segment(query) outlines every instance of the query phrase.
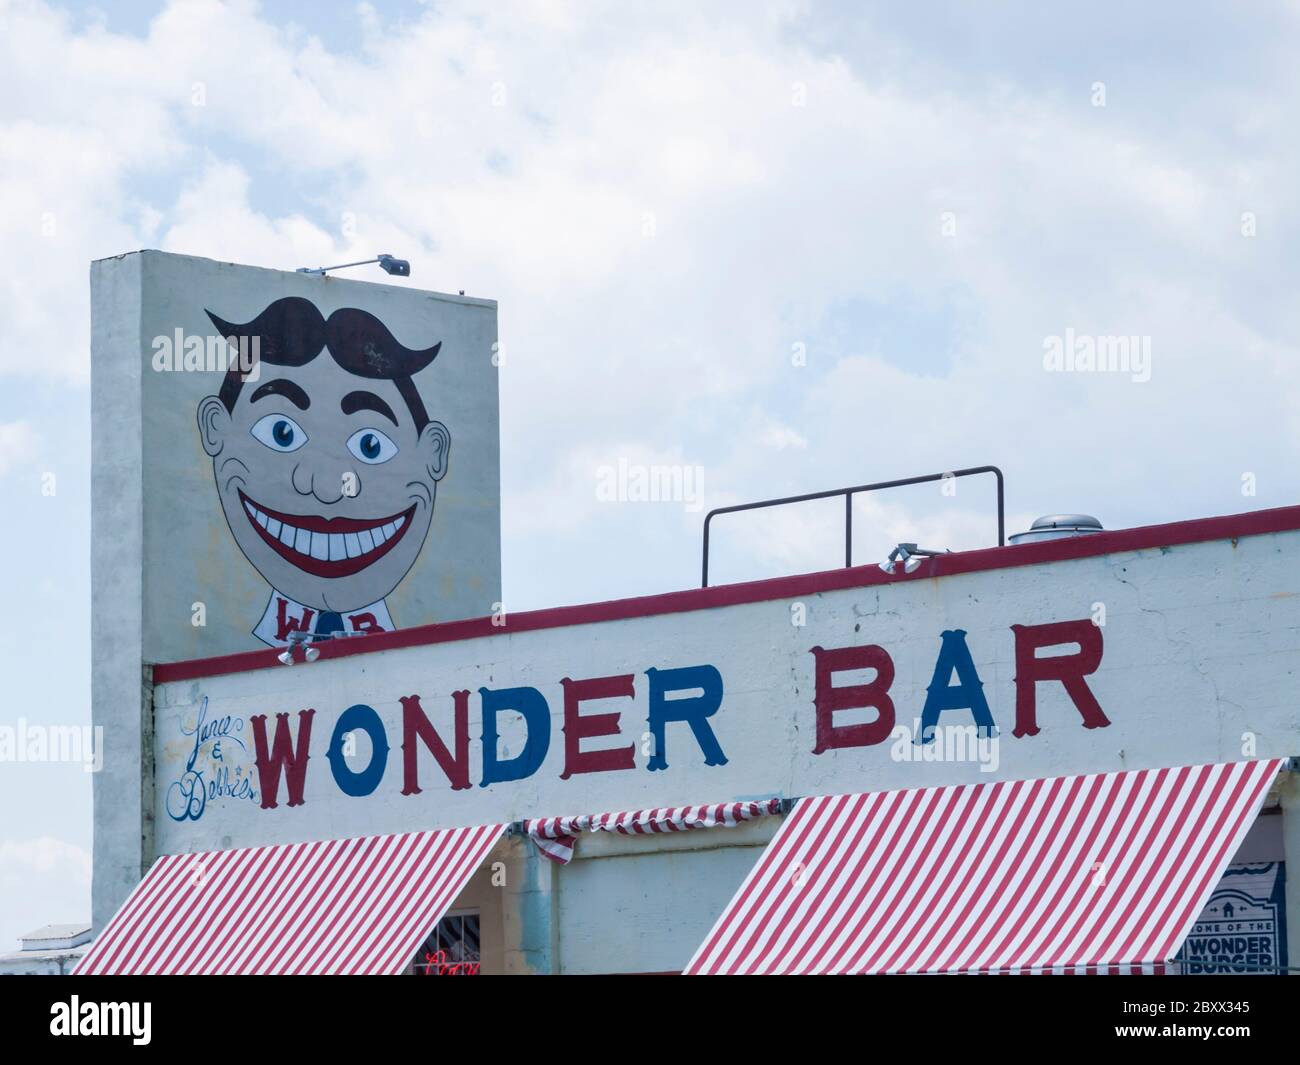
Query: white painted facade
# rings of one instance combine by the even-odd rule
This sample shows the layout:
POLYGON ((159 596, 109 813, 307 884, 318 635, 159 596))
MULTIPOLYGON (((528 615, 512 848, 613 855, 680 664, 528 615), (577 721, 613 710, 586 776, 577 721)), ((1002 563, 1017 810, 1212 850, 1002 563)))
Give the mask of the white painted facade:
MULTIPOLYGON (((845 590, 805 598, 806 625, 795 626, 788 599, 601 623, 497 635, 159 685, 154 695, 156 841, 160 853, 518 820, 533 817, 779 796, 788 797, 1292 755, 1300 732, 1297 672, 1300 658, 1300 532, 1150 550, 845 590), (896 670, 890 693, 899 726, 912 727, 921 714, 944 630, 963 630, 999 733, 995 763, 919 761, 927 749, 900 739, 815 753, 815 660, 810 648, 876 644, 888 650, 896 670), (198 819, 174 819, 176 789, 194 749, 193 729, 204 697, 207 723, 232 720, 222 765, 254 771, 251 719, 266 714, 269 740, 278 714, 287 714, 296 736, 300 710, 315 710, 303 803, 289 807, 283 782, 275 810, 244 800, 211 799, 198 819), (1086 680, 1110 723, 1090 730, 1058 683, 1037 684, 1038 735, 1016 738, 1013 626, 1089 619, 1095 603, 1106 608, 1102 663, 1086 680), (535 686, 550 708, 550 744, 541 768, 525 779, 482 786, 482 688, 502 689, 535 686), (667 769, 648 772, 648 669, 715 666, 723 681, 722 705, 707 721, 728 761, 710 766, 687 724, 670 723, 665 730, 667 769), (632 673, 636 697, 584 704, 584 714, 619 712, 620 735, 584 741, 585 750, 632 745, 636 768, 561 777, 565 758, 562 678, 601 677, 632 673), (402 697, 414 694, 447 744, 452 742, 452 691, 469 690, 470 787, 455 791, 422 747, 418 795, 402 795, 402 697), (373 707, 385 726, 390 753, 383 779, 372 796, 344 795, 332 778, 326 752, 341 712, 358 703, 373 707)), ((519 753, 526 734, 518 714, 502 713, 501 752, 519 753)), ((971 725, 972 714, 953 709, 940 723, 971 725)), ((359 736, 353 766, 367 765, 369 741, 359 736)), ((870 681, 865 671, 836 675, 836 685, 870 681)), ((872 711, 842 711, 837 725, 870 718, 872 711)), ((195 767, 218 768, 201 749, 195 767)))
MULTIPOLYGON (((754 586, 731 605, 711 606, 709 597, 626 605, 618 619, 561 624, 527 615, 465 636, 286 667, 275 665, 161 683, 154 687, 152 804, 156 853, 184 852, 563 815, 779 796, 789 797, 1224 761, 1300 754, 1300 530, 1263 532, 1129 548, 1078 558, 1053 557, 1054 548, 1007 548, 984 568, 937 577, 884 578, 876 569, 852 571, 836 589, 787 595, 799 579, 754 586), (817 751, 816 648, 883 647, 895 670, 888 692, 900 728, 883 741, 817 751), (998 734, 975 761, 927 760, 911 734, 926 702, 944 633, 962 631, 998 734), (1109 724, 1087 729, 1077 703, 1058 680, 1033 683, 1038 734, 1016 736, 1016 626, 1035 626, 1084 621, 1102 634, 1102 658, 1083 679, 1109 724), (307 709, 314 710, 301 804, 290 806, 284 778, 274 808, 262 808, 261 796, 209 795, 200 813, 175 801, 185 781, 210 789, 220 770, 257 782, 252 721, 264 714, 268 747, 280 713, 296 739, 307 709), (484 786, 483 694, 532 687, 546 701, 549 748, 534 773, 484 786), (650 670, 713 667, 723 683, 720 705, 704 721, 727 761, 710 765, 688 722, 666 723, 662 749, 650 738, 650 670), (632 746, 632 767, 565 777, 565 678, 574 680, 631 674, 633 695, 581 704, 582 716, 618 712, 617 733, 582 740, 583 752, 632 746), (328 754, 339 715, 356 704, 372 708, 389 746, 385 772, 369 795, 347 795, 335 780, 328 754), (453 750, 453 692, 467 691, 469 787, 455 788, 418 740, 418 795, 403 792, 403 697, 414 696, 448 748, 453 750), (658 772, 646 768, 656 749, 668 763, 658 772), (195 735, 200 713, 211 732, 195 735)), ((481 873, 459 902, 483 913, 484 971, 647 972, 680 969, 757 857, 779 819, 769 818, 745 826, 666 837, 584 836, 569 867, 546 863, 526 839, 507 839, 497 847, 504 885, 481 873)), ((1300 861, 1300 787, 1284 772, 1272 796, 1283 815, 1252 833, 1241 860, 1300 861)), ((525 749, 524 718, 503 710, 496 756, 507 760, 525 749)), ((364 771, 375 752, 359 732, 342 778, 364 771)), ((1287 881, 1293 959, 1300 930, 1300 877, 1287 881)), ((843 709, 830 719, 838 729, 876 720, 876 709, 843 709)), ((971 726, 974 712, 960 707, 940 714, 940 726, 971 726)), ((872 669, 834 673, 835 687, 873 682, 872 669)), ((1038 650, 1037 656, 1078 651, 1070 644, 1038 650)), ((957 686, 959 676, 943 674, 938 686, 957 686)))

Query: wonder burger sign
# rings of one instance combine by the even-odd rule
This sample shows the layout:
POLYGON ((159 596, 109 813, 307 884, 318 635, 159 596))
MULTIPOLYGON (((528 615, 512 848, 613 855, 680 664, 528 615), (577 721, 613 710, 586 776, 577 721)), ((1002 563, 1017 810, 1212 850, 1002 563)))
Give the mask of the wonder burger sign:
POLYGON ((153 792, 157 851, 164 853, 484 823, 564 814, 777 796, 797 796, 1232 760, 1292 754, 1300 719, 1295 694, 1300 653, 1300 507, 933 558, 913 574, 890 576, 874 566, 634 600, 446 624, 326 644, 318 661, 285 668, 270 651, 155 667, 153 792))

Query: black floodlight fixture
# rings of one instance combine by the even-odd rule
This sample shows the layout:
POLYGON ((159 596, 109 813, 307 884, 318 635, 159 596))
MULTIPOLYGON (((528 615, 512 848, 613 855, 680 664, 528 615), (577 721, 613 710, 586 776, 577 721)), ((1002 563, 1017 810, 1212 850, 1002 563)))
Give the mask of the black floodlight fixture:
POLYGON ((405 277, 410 276, 411 269, 409 261, 397 258, 389 254, 380 254, 376 257, 368 260, 315 268, 299 268, 296 272, 307 274, 325 275, 329 271, 334 271, 346 268, 377 263, 388 275, 405 277))

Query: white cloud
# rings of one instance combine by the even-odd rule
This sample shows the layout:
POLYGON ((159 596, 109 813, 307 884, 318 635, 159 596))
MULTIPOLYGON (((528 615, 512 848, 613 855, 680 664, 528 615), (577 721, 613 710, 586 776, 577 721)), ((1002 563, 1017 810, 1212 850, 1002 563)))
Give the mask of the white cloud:
POLYGON ((775 421, 769 421, 762 429, 759 439, 764 446, 778 450, 784 450, 788 448, 806 449, 809 445, 806 437, 788 426, 775 421))
POLYGON ((32 458, 37 448, 37 436, 31 424, 24 420, 9 422, 0 422, 0 476, 4 476, 12 470, 18 469, 32 458))
POLYGON ((4 903, 0 910, 0 953, 19 949, 17 939, 25 933, 50 923, 66 923, 89 919, 92 858, 86 850, 62 839, 47 836, 25 839, 0 839, 0 898, 4 903))
MULTIPOLYGON (((526 501, 596 442, 637 436, 659 451, 687 444, 710 469, 710 491, 741 499, 997 459, 1031 507, 1063 479, 1066 502, 1158 518, 1238 508, 1236 467, 1264 470, 1280 504, 1300 485, 1286 451, 1300 442, 1300 389, 1291 370, 1300 316, 1254 295, 1286 269, 1275 230, 1298 197, 1280 164, 1300 155, 1291 129, 1259 123, 1296 77, 1279 66, 1268 83, 1221 99, 1237 121, 1192 137, 1144 115, 1135 87, 1114 85, 1102 109, 1078 86, 1029 88, 1026 72, 1010 67, 979 87, 889 13, 819 11, 800 5, 650 12, 526 3, 488 9, 452 2, 402 22, 364 5, 355 15, 358 49, 334 52, 315 35, 273 24, 253 3, 176 2, 163 9, 144 40, 89 27, 30 0, 10 4, 6 127, 8 231, 32 269, 9 274, 0 303, 14 341, 0 349, 0 371, 85 380, 85 260, 151 240, 171 250, 287 267, 391 250, 413 259, 415 284, 498 297, 508 364, 502 375, 506 487, 511 501, 526 501), (1156 366, 1147 386, 1043 373, 1042 337, 1065 331, 1151 336, 1156 366), (905 304, 943 327, 920 338, 903 329, 883 347, 861 343, 861 323, 839 323, 840 307, 865 297, 884 319, 905 304), (1219 432, 1169 440, 1191 412, 1210 406, 1219 432), (1243 204, 1260 211, 1265 231, 1252 242, 1239 234, 1243 204), (56 215, 58 237, 37 234, 46 207, 56 215), (817 38, 824 23, 846 29, 831 48, 817 38), (791 344, 807 344, 808 366, 791 367, 791 344), (1214 471, 1211 481, 1183 476, 1188 467, 1214 471)), ((581 535, 580 523, 547 523, 557 535, 581 535)))
MULTIPOLYGON (((1031 506, 1060 480, 1079 504, 1158 518, 1237 508, 1235 467, 1265 470, 1278 504, 1300 486, 1288 453, 1300 440, 1300 390, 1290 369, 1300 329, 1279 274, 1295 275, 1277 232, 1298 198, 1284 165, 1300 154, 1273 101, 1294 88, 1295 72, 1265 65, 1268 77, 1215 98, 1225 122, 1191 134, 1145 113, 1140 87, 1111 80, 1107 108, 1092 108, 1085 84, 1036 84, 1029 69, 959 70, 928 36, 888 11, 820 11, 803 5, 650 11, 526 3, 489 8, 452 2, 403 21, 365 4, 354 13, 356 50, 335 51, 305 31, 274 25, 254 3, 176 2, 164 8, 141 40, 23 1, 10 3, 2 68, 5 237, 30 266, 0 282, 0 311, 7 323, 0 372, 85 380, 87 259, 151 241, 173 250, 286 267, 391 250, 413 259, 416 284, 499 297, 508 365, 502 376, 507 492, 518 501, 564 471, 576 453, 632 432, 657 450, 688 443, 710 470, 711 491, 744 498, 998 459, 1031 506), (1155 376, 1139 389, 1110 378, 1052 377, 1041 370, 1042 337, 1065 331, 1151 336, 1155 376), (883 319, 905 304, 943 328, 869 345, 838 317, 846 302, 865 299, 883 319), (1192 412, 1209 408, 1219 432, 1170 437, 1192 412), (1259 211, 1261 235, 1241 236, 1240 213, 1259 211), (790 366, 791 344, 808 345, 808 367, 790 366), (747 429, 757 408, 770 428, 747 429)), ((1187 85, 1193 115, 1206 87, 1187 85)))
MULTIPOLYGON (((88 379, 87 261, 144 245, 287 268, 391 252, 413 260, 413 285, 499 298, 506 364, 501 373, 506 591, 513 609, 689 585, 696 580, 701 515, 663 506, 600 504, 593 471, 615 460, 703 465, 706 507, 992 462, 1007 470, 1010 532, 1039 512, 1089 510, 1110 526, 1291 503, 1300 495, 1300 308, 1294 247, 1300 236, 1300 134, 1286 106, 1297 90, 1295 14, 1254 12, 1178 26, 1178 64, 1153 56, 1147 44, 1168 21, 1135 5, 1095 5, 1069 15, 1027 13, 1004 27, 958 6, 921 16, 900 5, 440 4, 398 19, 380 3, 311 17, 352 21, 335 36, 280 25, 252 1, 169 3, 140 38, 88 23, 34 0, 0 0, 0 238, 12 267, 0 279, 0 376, 55 387, 88 379), (1044 373, 1042 339, 1066 331, 1151 337, 1152 380, 1044 373), (1089 85, 1107 81, 1107 107, 1091 107, 1089 85), (1240 496, 1241 473, 1256 473, 1259 496, 1240 496), (1257 215, 1257 235, 1241 235, 1244 211, 1257 215)), ((944 507, 919 494, 862 502, 855 524, 865 558, 902 539, 942 548, 992 542, 992 490, 974 482, 944 507)), ((833 564, 842 556, 842 514, 831 509, 718 523, 719 565, 740 574, 833 564)))
POLYGON ((20 840, 0 840, 0 869, 6 870, 7 875, 19 877, 32 874, 44 876, 57 872, 69 875, 77 886, 88 886, 90 878, 92 863, 90 854, 82 848, 63 840, 47 836, 32 839, 20 840))
POLYGON ((246 262, 265 261, 270 265, 285 266, 286 259, 266 258, 279 251, 281 255, 299 253, 305 265, 330 256, 334 243, 329 235, 299 213, 273 219, 249 206, 249 177, 238 164, 208 159, 195 179, 183 185, 177 198, 162 245, 163 250, 200 255, 218 260, 246 262))

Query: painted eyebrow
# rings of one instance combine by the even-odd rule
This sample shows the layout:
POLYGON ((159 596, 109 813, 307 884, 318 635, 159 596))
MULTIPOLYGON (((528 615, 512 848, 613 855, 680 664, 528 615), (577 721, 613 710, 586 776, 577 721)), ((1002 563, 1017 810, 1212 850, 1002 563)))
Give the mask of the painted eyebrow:
POLYGON ((275 379, 265 383, 256 389, 248 402, 253 403, 266 396, 275 395, 283 396, 302 410, 307 410, 310 405, 310 399, 305 391, 292 381, 285 379, 275 379))
POLYGON ((370 392, 364 391, 353 391, 344 396, 340 403, 343 414, 351 414, 361 410, 371 410, 386 416, 396 427, 399 423, 397 419, 389 405, 380 397, 370 392))

